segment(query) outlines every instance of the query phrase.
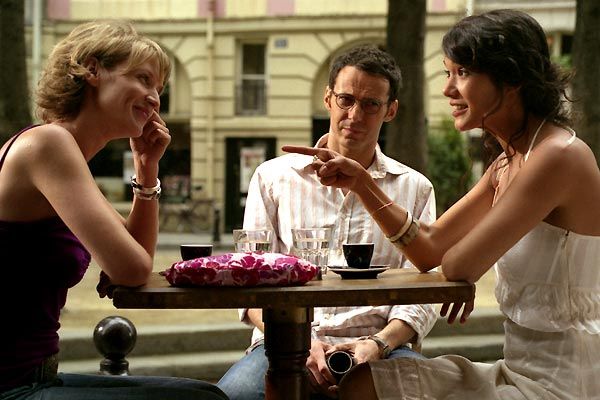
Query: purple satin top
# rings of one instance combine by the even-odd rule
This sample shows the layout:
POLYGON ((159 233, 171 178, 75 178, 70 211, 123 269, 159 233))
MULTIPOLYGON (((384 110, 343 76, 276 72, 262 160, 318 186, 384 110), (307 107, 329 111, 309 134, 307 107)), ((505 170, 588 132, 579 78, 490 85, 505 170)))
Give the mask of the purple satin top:
MULTIPOLYGON (((3 308, 0 332, 0 392, 19 386, 23 383, 22 380, 46 358, 58 352, 58 336, 60 311, 66 302, 67 290, 81 280, 90 262, 90 254, 59 217, 54 217, 36 221, 0 221, 0 273, 2 278, 0 292, 0 303, 3 308)), ((5 156, 10 148, 12 142, 0 160, 0 170, 3 164, 5 156)))

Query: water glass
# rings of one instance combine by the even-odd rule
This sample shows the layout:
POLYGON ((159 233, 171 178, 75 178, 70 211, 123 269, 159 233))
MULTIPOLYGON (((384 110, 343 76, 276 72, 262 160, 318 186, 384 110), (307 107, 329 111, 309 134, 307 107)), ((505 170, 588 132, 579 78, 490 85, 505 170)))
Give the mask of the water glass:
POLYGON ((293 251, 295 255, 308 261, 319 267, 320 267, 320 275, 326 273, 327 269, 332 233, 331 228, 302 228, 300 229, 292 229, 293 245, 293 251))
POLYGON ((233 232, 233 239, 236 252, 271 252, 271 239, 273 234, 272 230, 266 229, 235 229, 233 232))

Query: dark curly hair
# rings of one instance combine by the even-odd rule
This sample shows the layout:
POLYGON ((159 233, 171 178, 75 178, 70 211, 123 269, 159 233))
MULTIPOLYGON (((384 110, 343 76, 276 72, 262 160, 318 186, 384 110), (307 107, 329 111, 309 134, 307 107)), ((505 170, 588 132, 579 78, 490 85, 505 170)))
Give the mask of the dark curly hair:
MULTIPOLYGON (((559 66, 551 62, 546 36, 542 28, 534 18, 523 12, 505 9, 491 11, 478 15, 466 17, 453 26, 443 37, 442 47, 446 56, 454 62, 472 71, 487 74, 498 88, 509 86, 520 87, 520 94, 526 115, 521 129, 512 135, 509 144, 523 135, 528 114, 564 126, 572 125, 571 114, 566 102, 571 101, 565 92, 572 75, 562 71, 559 66)), ((484 120, 482 126, 485 132, 484 120)))
POLYGON ((398 93, 402 83, 401 71, 392 56, 374 45, 370 44, 368 45, 361 45, 353 48, 337 57, 333 62, 330 69, 328 85, 330 89, 334 88, 337 77, 341 69, 347 66, 352 66, 360 70, 370 74, 383 76, 389 83, 388 104, 397 99, 398 93))

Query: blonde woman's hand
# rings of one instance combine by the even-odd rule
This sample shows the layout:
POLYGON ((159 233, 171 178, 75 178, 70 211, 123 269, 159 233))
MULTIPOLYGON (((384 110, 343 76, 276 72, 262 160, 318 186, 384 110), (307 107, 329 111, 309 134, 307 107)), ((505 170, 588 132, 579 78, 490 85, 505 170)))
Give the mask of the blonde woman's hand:
POLYGON ((171 139, 170 132, 165 123, 159 115, 157 111, 153 109, 153 114, 146 124, 143 129, 142 135, 138 137, 130 139, 130 144, 135 160, 139 161, 141 167, 157 165, 164 153, 171 139))

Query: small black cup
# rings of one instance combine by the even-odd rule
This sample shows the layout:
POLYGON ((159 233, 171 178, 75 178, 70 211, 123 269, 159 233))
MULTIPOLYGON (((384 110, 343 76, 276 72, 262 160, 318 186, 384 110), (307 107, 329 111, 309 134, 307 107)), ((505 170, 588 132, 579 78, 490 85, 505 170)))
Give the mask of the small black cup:
POLYGON ((343 252, 349 268, 369 269, 374 249, 374 243, 344 243, 343 246, 343 252))
POLYGON ((211 245, 197 244, 181 244, 180 247, 180 252, 183 260, 188 260, 203 257, 209 256, 212 254, 212 250, 213 246, 211 245))

